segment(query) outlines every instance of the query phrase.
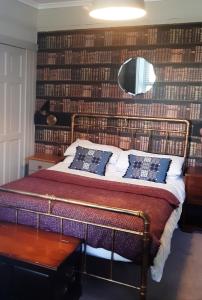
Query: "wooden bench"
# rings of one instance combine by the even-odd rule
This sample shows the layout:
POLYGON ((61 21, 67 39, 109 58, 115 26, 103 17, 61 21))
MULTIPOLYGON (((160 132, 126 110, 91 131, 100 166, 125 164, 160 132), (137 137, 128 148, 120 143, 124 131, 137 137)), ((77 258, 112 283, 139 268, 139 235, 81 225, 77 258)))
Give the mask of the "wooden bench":
POLYGON ((81 245, 81 241, 76 238, 42 230, 38 230, 34 228, 22 225, 18 225, 11 223, 0 222, 0 299, 3 300, 41 299, 45 300, 54 299, 59 299, 74 300, 79 299, 81 294, 80 277, 78 271, 80 261, 81 245))

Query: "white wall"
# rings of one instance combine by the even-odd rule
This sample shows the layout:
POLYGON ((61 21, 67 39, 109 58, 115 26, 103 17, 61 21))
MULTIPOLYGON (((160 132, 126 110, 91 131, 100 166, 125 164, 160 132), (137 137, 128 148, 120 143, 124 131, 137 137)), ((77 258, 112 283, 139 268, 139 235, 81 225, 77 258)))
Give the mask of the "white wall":
MULTIPOLYGON (((34 117, 36 93, 36 68, 37 30, 36 26, 37 22, 37 9, 31 7, 15 0, 0 0, 0 45, 12 48, 17 51, 18 48, 25 53, 24 64, 23 91, 22 91, 25 100, 23 107, 21 118, 23 120, 23 138, 24 140, 23 149, 21 149, 22 160, 20 164, 20 174, 23 175, 25 167, 25 158, 34 153, 34 117), (20 48, 26 49, 24 51, 20 48)), ((16 162, 12 162, 12 167, 15 168, 16 162)), ((18 155, 12 159, 17 160, 18 155)), ((0 89, 1 94, 4 92, 0 89)), ((2 109, 2 105, 1 103, 0 109, 2 109)), ((15 65, 16 61, 13 62, 15 65)))
POLYGON ((114 22, 94 20, 88 16, 88 12, 82 7, 73 7, 53 9, 43 9, 39 10, 38 14, 37 27, 38 31, 63 30, 85 28, 93 28, 117 26, 131 26, 140 25, 161 24, 195 22, 202 22, 202 0, 162 0, 160 1, 156 1, 146 2, 147 15, 143 18, 139 20, 127 22, 114 22))
POLYGON ((36 27, 37 19, 37 9, 34 8, 19 2, 16 0, 0 0, 0 41, 1 43, 5 36, 5 42, 9 41, 9 38, 19 43, 19 41, 25 42, 29 45, 36 43, 37 37, 37 31, 36 27))

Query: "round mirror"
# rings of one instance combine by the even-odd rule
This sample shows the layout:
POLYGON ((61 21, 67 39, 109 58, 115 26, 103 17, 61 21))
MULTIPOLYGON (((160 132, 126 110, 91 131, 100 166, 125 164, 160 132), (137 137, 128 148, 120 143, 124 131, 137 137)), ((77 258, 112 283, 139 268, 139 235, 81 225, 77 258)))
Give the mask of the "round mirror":
POLYGON ((118 73, 118 83, 121 89, 126 92, 132 95, 136 95, 140 94, 145 93, 151 89, 155 81, 156 77, 154 70, 153 65, 150 63, 145 59, 141 57, 136 57, 138 58, 131 58, 124 62, 121 66, 118 73))

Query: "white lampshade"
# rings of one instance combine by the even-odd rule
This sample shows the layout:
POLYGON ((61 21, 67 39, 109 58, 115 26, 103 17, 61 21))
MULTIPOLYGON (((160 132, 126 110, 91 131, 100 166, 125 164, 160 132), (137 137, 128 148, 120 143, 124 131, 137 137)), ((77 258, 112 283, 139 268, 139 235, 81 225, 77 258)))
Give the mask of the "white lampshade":
POLYGON ((95 0, 92 5, 89 15, 94 18, 99 19, 116 21, 117 20, 128 20, 137 19, 143 17, 146 13, 145 9, 144 8, 144 0, 95 0))

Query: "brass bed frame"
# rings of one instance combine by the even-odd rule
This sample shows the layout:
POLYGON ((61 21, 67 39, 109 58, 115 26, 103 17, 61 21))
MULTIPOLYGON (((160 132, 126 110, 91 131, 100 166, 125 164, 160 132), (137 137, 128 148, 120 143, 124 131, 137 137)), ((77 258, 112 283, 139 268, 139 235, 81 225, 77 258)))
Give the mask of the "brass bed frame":
MULTIPOLYGON (((40 216, 45 215, 45 216, 56 217, 60 219, 60 232, 63 233, 63 221, 67 220, 84 224, 85 228, 83 264, 83 273, 97 278, 116 283, 139 290, 139 299, 146 300, 147 288, 147 277, 148 277, 150 238, 149 234, 150 224, 149 218, 144 212, 105 206, 93 204, 86 201, 77 201, 73 199, 66 199, 47 194, 43 195, 11 189, 7 189, 2 187, 0 191, 4 191, 23 195, 27 195, 48 200, 49 206, 48 213, 38 212, 28 209, 24 209, 19 207, 15 207, 15 222, 18 223, 18 215, 19 211, 37 213, 37 228, 39 228, 40 220, 40 216), (142 237, 142 257, 139 286, 136 286, 122 282, 113 279, 114 246, 115 232, 120 231, 137 235, 142 237), (52 212, 52 207, 55 201, 60 201, 71 204, 104 210, 112 212, 117 212, 121 214, 125 214, 142 219, 143 225, 143 232, 123 229, 125 228, 116 228, 112 226, 102 225, 95 223, 82 221, 66 217, 55 216, 52 212), (110 229, 112 240, 110 266, 110 273, 108 278, 94 274, 86 272, 86 254, 88 231, 90 225, 110 229)), ((163 146, 159 148, 164 150, 162 154, 169 154, 169 151, 174 152, 169 146, 170 140, 175 139, 180 142, 179 153, 174 153, 186 157, 188 148, 189 124, 188 120, 181 120, 160 118, 140 117, 129 117, 102 115, 75 114, 72 116, 71 131, 71 143, 77 138, 87 138, 100 143, 108 139, 110 143, 119 146, 126 140, 130 148, 134 139, 143 136, 148 137, 144 146, 147 145, 147 151, 152 151, 152 147, 156 145, 150 141, 153 137, 157 138, 157 143, 160 136, 163 146)), ((1 204, 0 207, 10 206, 1 204)), ((141 142, 139 144, 141 149, 141 142)))

